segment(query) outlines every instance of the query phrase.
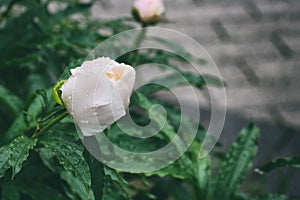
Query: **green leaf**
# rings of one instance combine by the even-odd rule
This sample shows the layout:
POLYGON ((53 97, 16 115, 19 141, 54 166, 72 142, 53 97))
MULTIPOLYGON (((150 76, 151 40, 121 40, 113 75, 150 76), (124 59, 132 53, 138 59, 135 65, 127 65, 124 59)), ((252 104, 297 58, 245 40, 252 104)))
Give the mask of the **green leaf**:
MULTIPOLYGON (((87 191, 83 183, 72 174, 72 172, 68 171, 62 171, 60 175, 61 178, 67 182, 71 189, 73 193, 78 195, 79 196, 81 200, 86 200, 87 198, 87 196, 89 200, 94 200, 95 198, 92 191, 87 191)), ((101 188, 98 189, 101 190, 101 188)))
POLYGON ((179 55, 183 58, 187 60, 191 60, 191 61, 199 63, 204 65, 205 63, 206 65, 207 61, 203 59, 199 58, 196 57, 179 45, 175 43, 172 41, 167 40, 159 37, 149 37, 146 39, 152 40, 164 45, 169 48, 173 50, 175 53, 179 55))
POLYGON ((22 102, 17 96, 13 94, 6 88, 2 85, 0 85, 0 103, 1 103, 7 106, 14 114, 15 115, 19 114, 19 113, 22 109, 22 102))
POLYGON ((176 69, 177 73, 174 73, 161 78, 155 79, 151 81, 152 83, 144 85, 139 89, 140 93, 144 94, 146 96, 159 91, 164 90, 169 90, 180 86, 191 85, 196 87, 200 89, 207 85, 211 85, 217 87, 224 87, 225 83, 221 80, 216 77, 209 75, 199 75, 189 72, 185 72, 178 69, 176 69))
POLYGON ((300 168, 300 157, 288 157, 284 158, 280 158, 272 161, 264 165, 258 169, 254 170, 257 172, 261 174, 270 172, 275 169, 282 167, 291 167, 300 168))
POLYGON ((86 11, 93 5, 89 3, 77 3, 75 4, 71 4, 66 8, 63 10, 56 13, 52 16, 52 20, 60 20, 67 17, 72 15, 73 14, 82 12, 86 11))
MULTIPOLYGON (((73 172, 75 176, 78 180, 84 187, 89 197, 92 197, 91 190, 91 179, 89 167, 83 157, 82 149, 76 144, 75 143, 71 144, 72 142, 73 141, 68 141, 63 137, 60 138, 55 136, 54 132, 54 136, 51 140, 51 135, 41 142, 51 153, 52 154, 56 157, 65 170, 73 172)), ((53 133, 51 131, 48 135, 53 133)))
POLYGON ((10 168, 9 161, 11 154, 11 148, 10 150, 9 146, 2 146, 0 149, 0 178, 2 178, 5 174, 6 171, 10 168))
POLYGON ((241 131, 235 143, 231 147, 225 158, 220 169, 216 185, 212 194, 215 199, 220 199, 227 200, 231 199, 234 195, 239 189, 241 184, 245 178, 246 175, 250 168, 251 168, 253 159, 257 151, 258 140, 259 136, 259 132, 258 128, 253 124, 255 123, 251 123, 241 131))
POLYGON ((1 189, 2 189, 1 200, 17 200, 21 199, 20 194, 16 187, 14 185, 10 184, 3 184, 1 189))
POLYGON ((149 113, 147 114, 152 116, 151 117, 157 124, 161 129, 159 130, 164 133, 164 134, 168 140, 172 140, 176 133, 173 126, 167 121, 164 120, 165 116, 157 110, 156 109, 152 109, 150 114, 150 108, 153 104, 149 99, 142 94, 137 92, 135 92, 136 97, 138 98, 138 102, 141 107, 147 112, 149 113))
POLYGON ((126 192, 127 182, 122 178, 120 174, 119 174, 114 170, 107 167, 104 167, 104 175, 105 173, 103 192, 102 190, 103 195, 102 196, 102 200, 129 200, 131 199, 130 195, 126 192))
POLYGON ((66 200, 62 193, 61 186, 61 182, 55 174, 54 174, 44 166, 39 161, 36 156, 38 154, 35 154, 29 158, 30 165, 26 165, 14 180, 8 183, 16 187, 16 188, 22 195, 22 199, 29 199, 24 197, 26 196, 33 200, 41 200, 39 199, 48 200, 66 200))
MULTIPOLYGON (((177 129, 181 126, 183 126, 187 133, 189 133, 194 132, 197 128, 197 134, 195 139, 199 142, 201 143, 203 140, 206 134, 206 131, 202 125, 197 122, 192 118, 182 113, 180 109, 170 103, 157 99, 147 99, 153 103, 151 104, 158 104, 162 105, 167 112, 170 119, 171 124, 177 129)), ((199 149, 200 151, 200 146, 199 149)))
POLYGON ((145 193, 147 192, 140 193, 138 197, 142 197, 141 198, 137 198, 135 195, 135 199, 155 199, 160 200, 160 199, 185 200, 191 200, 202 199, 198 197, 192 189, 190 184, 187 184, 187 182, 169 177, 168 178, 152 179, 156 181, 151 184, 151 193, 145 193))
POLYGON ((14 178, 16 174, 18 174, 20 171, 22 167, 23 162, 28 158, 29 154, 29 150, 33 148, 36 144, 37 143, 37 139, 35 139, 33 140, 27 137, 23 136, 18 136, 13 142, 9 144, 9 148, 11 149, 11 156, 9 160, 9 163, 12 168, 12 178, 14 178))
POLYGON ((84 155, 85 159, 88 163, 90 169, 91 175, 92 181, 91 179, 91 184, 95 199, 101 199, 104 185, 104 173, 103 164, 99 161, 94 158, 91 154, 86 151, 85 150, 84 155))
POLYGON ((149 176, 151 176, 156 175, 161 177, 170 176, 180 179, 187 179, 192 180, 194 176, 194 170, 193 161, 187 156, 189 155, 183 154, 179 159, 175 161, 171 164, 166 167, 156 171, 147 173, 144 175, 149 176))
POLYGON ((130 200, 131 198, 124 189, 117 184, 115 182, 108 178, 105 178, 104 186, 103 191, 102 200, 130 200))
POLYGON ((200 199, 205 199, 208 193, 209 187, 211 183, 211 177, 212 179, 211 172, 211 162, 209 157, 207 155, 206 157, 199 159, 195 160, 195 161, 193 164, 194 169, 195 173, 196 185, 199 192, 198 193, 200 199))
POLYGON ((30 184, 27 183, 25 186, 24 182, 20 187, 19 185, 18 190, 25 194, 26 194, 31 197, 32 200, 41 200, 39 199, 48 200, 67 200, 61 193, 49 186, 43 183, 43 184, 36 182, 30 182, 30 184))
POLYGON ((127 183, 128 184, 126 180, 115 170, 105 166, 104 168, 104 172, 105 176, 109 177, 111 180, 116 182, 117 183, 118 183, 123 186, 126 187, 127 183))
POLYGON ((10 127, 5 134, 4 137, 5 142, 10 142, 17 137, 25 133, 25 131, 28 127, 26 125, 25 118, 22 112, 14 121, 10 127))

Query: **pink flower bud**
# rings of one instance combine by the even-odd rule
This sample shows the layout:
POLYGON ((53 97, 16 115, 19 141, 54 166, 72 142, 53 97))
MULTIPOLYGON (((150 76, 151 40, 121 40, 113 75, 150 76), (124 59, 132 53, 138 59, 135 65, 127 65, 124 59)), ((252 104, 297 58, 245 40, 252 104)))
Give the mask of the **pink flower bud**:
POLYGON ((151 23, 156 22, 160 19, 161 15, 165 12, 165 8, 162 0, 134 0, 133 5, 133 11, 136 12, 138 18, 141 22, 146 23, 151 23))

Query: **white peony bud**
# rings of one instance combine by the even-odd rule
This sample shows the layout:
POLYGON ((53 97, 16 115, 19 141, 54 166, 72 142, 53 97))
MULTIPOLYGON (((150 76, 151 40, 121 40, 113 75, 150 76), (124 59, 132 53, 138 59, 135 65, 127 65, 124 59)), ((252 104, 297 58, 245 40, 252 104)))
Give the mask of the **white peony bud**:
POLYGON ((131 94, 135 80, 135 71, 131 66, 117 63, 117 62, 107 57, 102 57, 91 61, 85 61, 81 66, 71 70, 72 74, 66 82, 62 85, 61 90, 62 91, 61 98, 70 114, 71 114, 81 130, 84 136, 91 136, 101 132, 116 121, 126 114, 125 110, 129 104, 131 94))
POLYGON ((165 8, 162 0, 134 0, 133 5, 133 11, 137 13, 139 20, 143 22, 144 23, 152 23, 158 21, 161 16, 165 11, 165 8))

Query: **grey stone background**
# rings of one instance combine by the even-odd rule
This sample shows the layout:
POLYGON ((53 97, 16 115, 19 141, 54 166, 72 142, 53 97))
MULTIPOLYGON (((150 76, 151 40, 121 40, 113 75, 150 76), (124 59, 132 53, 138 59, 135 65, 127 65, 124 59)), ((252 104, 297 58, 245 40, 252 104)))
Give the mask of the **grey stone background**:
MULTIPOLYGON (((260 147, 254 168, 274 158, 281 156, 292 156, 300 154, 300 82, 299 78, 300 72, 300 0, 294 0, 183 0, 164 0, 167 8, 166 17, 172 22, 165 24, 161 24, 157 26, 169 28, 182 32, 193 38, 205 48, 216 63, 227 85, 226 91, 227 95, 227 115, 225 125, 220 139, 225 145, 225 150, 235 138, 240 129, 248 123, 251 119, 255 119, 261 131, 260 147)), ((258 193, 265 192, 280 192, 292 195, 300 195, 300 170, 283 168, 264 176, 260 176, 252 171, 248 178, 248 184, 244 186, 244 190, 258 193)), ((93 12, 96 17, 106 19, 126 16, 130 16, 132 0, 112 0, 105 1, 104 5, 95 5, 93 12)), ((208 97, 201 106, 204 114, 209 115, 208 97)), ((208 96, 204 93, 204 99, 208 96)))

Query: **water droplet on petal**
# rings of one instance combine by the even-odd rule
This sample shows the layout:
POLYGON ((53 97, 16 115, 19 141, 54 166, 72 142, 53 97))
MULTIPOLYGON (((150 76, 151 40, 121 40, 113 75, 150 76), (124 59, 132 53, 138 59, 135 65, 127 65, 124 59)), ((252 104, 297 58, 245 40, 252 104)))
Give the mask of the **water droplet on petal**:
POLYGON ((89 124, 89 121, 87 120, 80 120, 80 123, 85 124, 89 124))

